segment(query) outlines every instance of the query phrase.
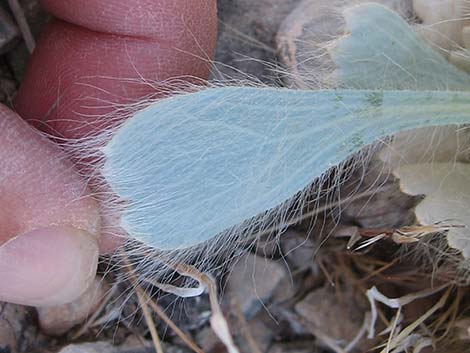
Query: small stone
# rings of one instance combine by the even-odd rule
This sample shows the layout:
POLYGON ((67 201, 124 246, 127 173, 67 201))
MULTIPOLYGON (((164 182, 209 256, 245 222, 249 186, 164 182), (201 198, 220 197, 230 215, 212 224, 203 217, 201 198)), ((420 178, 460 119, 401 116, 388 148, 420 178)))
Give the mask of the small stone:
POLYGON ((343 200, 350 195, 365 195, 346 203, 348 206, 341 209, 341 216, 343 221, 352 220, 361 228, 394 228, 403 226, 413 224, 415 217, 414 208, 421 198, 408 195, 400 191, 400 186, 398 180, 390 176, 390 171, 389 167, 379 160, 374 157, 367 165, 367 172, 360 166, 350 175, 350 180, 357 180, 361 182, 358 186, 358 182, 345 184, 341 191, 343 200))
POLYGON ((290 264, 291 264, 297 268, 307 268, 312 265, 315 248, 315 246, 311 237, 308 237, 308 233, 303 233, 303 234, 292 229, 288 229, 281 237, 281 246, 283 254, 290 264))
POLYGON ((27 308, 16 305, 4 303, 1 303, 0 308, 0 352, 9 352, 13 353, 18 352, 18 340, 20 336, 23 329, 23 324, 22 322, 27 314, 27 308))
POLYGON ((96 309, 106 292, 107 288, 104 284, 102 278, 96 278, 90 288, 77 299, 70 303, 58 306, 46 307, 37 308, 38 317, 40 326, 43 332, 49 335, 55 336, 59 336, 64 334, 77 325, 84 322, 95 309, 96 309))
POLYGON ((332 339, 345 343, 349 342, 354 338, 361 328, 363 324, 364 315, 367 304, 359 304, 352 290, 343 289, 341 301, 339 300, 334 291, 328 287, 324 287, 313 291, 303 300, 295 305, 295 310, 308 324, 312 329, 312 335, 319 331, 332 339))
MULTIPOLYGON (((234 307, 226 311, 230 313, 228 318, 230 325, 230 330, 235 342, 240 352, 266 352, 273 342, 275 338, 281 336, 280 332, 284 330, 284 325, 277 321, 277 316, 274 321, 271 313, 265 310, 261 310, 253 317, 248 322, 244 317, 240 317, 241 313, 237 312, 241 308, 234 307)), ((216 337, 213 332, 207 332, 201 342, 201 347, 205 353, 226 353, 226 348, 220 344, 220 340, 216 337), (207 343, 211 343, 209 346, 207 343)))
POLYGON ((38 334, 37 326, 34 321, 34 309, 29 307, 7 303, 0 303, 0 352, 16 353, 19 352, 29 352, 44 344, 44 340, 45 336, 38 334))
POLYGON ((276 289, 287 275, 287 272, 284 266, 278 262, 260 257, 252 254, 248 254, 239 261, 233 268, 230 275, 228 285, 228 293, 232 299, 239 305, 243 314, 249 319, 254 316, 263 305, 270 300, 276 289))
POLYGON ((220 24, 215 56, 215 62, 212 77, 217 80, 230 79, 245 80, 249 78, 255 78, 260 81, 269 84, 276 84, 277 80, 270 64, 277 62, 274 46, 274 38, 280 24, 300 0, 238 0, 234 1, 218 1, 219 18, 220 24))
POLYGON ((10 304, 3 303, 0 318, 0 352, 11 352, 13 353, 18 351, 17 342, 17 336, 21 331, 22 328, 17 316, 11 312, 15 310, 10 304))
POLYGON ((256 247, 255 251, 256 255, 260 256, 264 258, 273 258, 277 256, 279 249, 279 239, 276 237, 269 236, 267 237, 263 237, 258 240, 257 241, 256 247))
MULTIPOLYGON (((108 342, 103 341, 99 342, 91 342, 76 344, 71 344, 61 349, 58 353, 154 353, 155 349, 153 343, 150 341, 142 341, 141 339, 137 339, 134 335, 129 338, 122 345, 116 346, 108 342)), ((162 343, 164 352, 167 353, 190 353, 187 349, 162 343)))
POLYGON ((91 343, 72 344, 67 346, 61 349, 58 353, 115 353, 117 352, 116 348, 107 342, 95 342, 91 343))
POLYGON ((253 340, 251 345, 247 338, 247 334, 243 335, 241 332, 240 347, 241 351, 246 352, 252 352, 257 349, 258 351, 265 352, 271 344, 274 339, 275 331, 273 327, 272 327, 274 323, 271 317, 264 311, 260 311, 256 316, 251 319, 243 329, 248 330, 253 340))
POLYGON ((470 318, 466 317, 468 318, 463 318, 459 320, 455 323, 457 334, 460 340, 465 341, 470 341, 470 318))

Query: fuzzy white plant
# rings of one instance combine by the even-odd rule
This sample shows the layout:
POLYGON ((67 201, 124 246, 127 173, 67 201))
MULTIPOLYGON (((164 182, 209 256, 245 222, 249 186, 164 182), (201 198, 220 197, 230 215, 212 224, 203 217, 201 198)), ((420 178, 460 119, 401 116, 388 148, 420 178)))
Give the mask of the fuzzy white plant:
MULTIPOLYGON (((292 217, 299 216, 311 198, 311 194, 327 181, 327 172, 333 168, 340 171, 352 161, 363 161, 371 147, 396 133, 422 127, 466 124, 470 122, 470 77, 446 61, 444 57, 434 51, 399 15, 383 6, 371 3, 350 7, 343 13, 349 33, 327 47, 336 67, 330 81, 337 83, 335 88, 324 90, 293 90, 259 86, 249 87, 212 85, 150 103, 145 103, 145 108, 131 114, 130 119, 86 142, 99 147, 82 159, 96 169, 97 196, 103 201, 105 218, 104 232, 128 235, 125 255, 133 260, 137 255, 136 270, 157 280, 168 268, 167 263, 183 262, 188 259, 204 268, 216 260, 233 254, 237 242, 259 233, 284 230, 292 217)), ((338 186, 339 178, 329 186, 338 186)))

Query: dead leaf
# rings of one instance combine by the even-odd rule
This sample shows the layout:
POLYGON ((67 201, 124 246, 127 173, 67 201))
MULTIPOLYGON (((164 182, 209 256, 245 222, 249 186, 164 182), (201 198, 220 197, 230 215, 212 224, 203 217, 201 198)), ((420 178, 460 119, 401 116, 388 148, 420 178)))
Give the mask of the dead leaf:
POLYGON ((442 221, 451 222, 465 226, 466 227, 454 227, 450 229, 447 234, 447 240, 450 247, 460 250, 462 254, 466 259, 470 259, 470 164, 466 164, 458 162, 444 162, 440 163, 426 163, 400 166, 393 172, 400 180, 401 187, 404 192, 411 195, 419 195, 421 194, 426 196, 421 203, 418 204, 415 211, 418 222, 424 225, 434 224, 442 221))

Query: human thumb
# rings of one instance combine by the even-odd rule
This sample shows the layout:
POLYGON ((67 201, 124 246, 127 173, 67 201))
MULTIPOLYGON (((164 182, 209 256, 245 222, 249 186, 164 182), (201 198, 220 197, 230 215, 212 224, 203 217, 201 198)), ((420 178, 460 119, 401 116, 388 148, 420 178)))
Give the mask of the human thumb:
POLYGON ((0 300, 28 305, 41 306, 62 304, 73 300, 85 290, 94 278, 98 259, 98 248, 96 236, 99 231, 99 213, 96 205, 89 195, 86 186, 63 155, 58 147, 35 131, 14 113, 0 105, 0 189, 0 300))

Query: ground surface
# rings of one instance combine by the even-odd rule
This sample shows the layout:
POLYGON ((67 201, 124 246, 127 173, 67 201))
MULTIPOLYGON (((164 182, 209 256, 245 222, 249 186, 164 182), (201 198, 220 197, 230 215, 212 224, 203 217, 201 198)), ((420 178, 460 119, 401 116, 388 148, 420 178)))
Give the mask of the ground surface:
MULTIPOLYGON (((211 273, 219 283, 222 308, 229 323, 236 344, 243 353, 280 353, 363 352, 384 341, 387 336, 369 340, 363 334, 354 346, 347 346, 363 329, 370 307, 365 292, 375 285, 389 297, 397 297, 430 287, 429 262, 396 258, 401 248, 390 241, 385 241, 362 253, 347 250, 348 238, 357 231, 380 228, 393 229, 409 225, 415 222, 413 208, 419 199, 402 194, 395 179, 383 174, 380 163, 372 160, 366 168, 356 168, 345 182, 341 192, 341 200, 353 195, 358 196, 342 205, 325 206, 323 210, 291 227, 280 239, 260 239, 257 245, 232 264, 230 271, 215 271, 211 273)), ((0 353, 34 352, 90 353, 95 352, 155 352, 147 322, 143 317, 136 296, 126 297, 128 284, 113 285, 114 273, 97 282, 93 292, 80 303, 54 310, 36 310, 9 304, 0 304, 0 353)), ((279 74, 287 59, 279 54, 276 36, 281 25, 301 1, 297 0, 219 0, 220 31, 212 79, 233 78, 255 80, 271 85, 280 85, 290 82, 279 74)), ((210 306, 206 295, 185 300, 151 291, 160 306, 182 331, 206 353, 221 353, 226 351, 209 326, 210 306)), ((0 65, 0 100, 8 105, 19 84, 29 53, 19 35, 5 46, 0 65)), ((154 318, 165 352, 179 353, 192 351, 184 341, 154 312, 154 318)), ((34 35, 38 34, 48 17, 34 0, 25 0, 21 3, 34 35)), ((417 300, 411 307, 404 308, 402 325, 413 322, 434 305, 442 293, 417 300)), ((457 316, 468 315, 469 300, 468 287, 452 290, 453 303, 457 303, 457 316)), ((381 306, 381 318, 376 326, 378 331, 383 330, 394 316, 395 311, 381 306)), ((322 199, 315 206, 324 206, 334 198, 322 199)), ((7 1, 0 1, 1 6, 8 11, 7 1)), ((464 352, 459 347, 454 352, 464 352)), ((440 282, 439 275, 433 279, 440 282)))

